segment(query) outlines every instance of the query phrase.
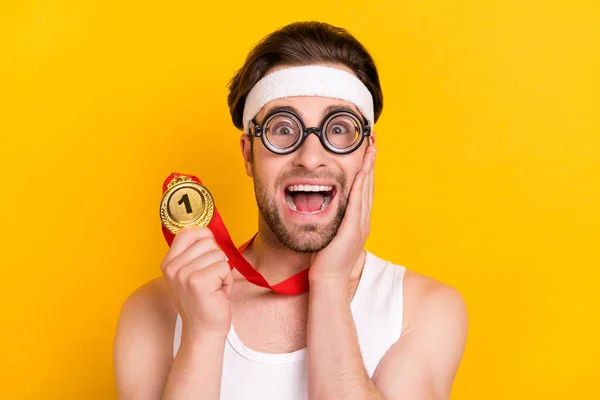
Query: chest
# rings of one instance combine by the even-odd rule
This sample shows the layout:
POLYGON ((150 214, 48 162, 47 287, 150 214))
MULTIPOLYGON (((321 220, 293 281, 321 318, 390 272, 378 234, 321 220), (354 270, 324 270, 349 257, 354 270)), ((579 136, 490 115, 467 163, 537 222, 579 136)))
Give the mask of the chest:
MULTIPOLYGON (((241 342, 246 346, 254 350, 265 353, 289 353, 307 347, 307 328, 309 304, 309 292, 297 295, 279 295, 269 290, 263 289, 251 284, 244 280, 236 280, 233 285, 230 300, 233 327, 241 342)), ((359 280, 350 281, 348 295, 350 300, 354 296, 359 280)))
POLYGON ((248 283, 236 281, 233 286, 230 301, 232 316, 232 323, 238 337, 244 345, 254 350, 266 353, 289 353, 306 347, 309 293, 304 293, 299 295, 287 296, 278 295, 270 291, 266 291, 248 283))

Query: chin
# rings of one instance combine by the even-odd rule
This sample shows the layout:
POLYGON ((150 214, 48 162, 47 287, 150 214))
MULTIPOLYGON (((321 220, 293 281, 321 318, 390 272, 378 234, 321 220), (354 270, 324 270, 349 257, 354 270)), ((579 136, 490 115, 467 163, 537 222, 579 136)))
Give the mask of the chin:
POLYGON ((266 213, 262 213, 265 221, 279 242, 291 250, 300 253, 312 253, 320 251, 328 245, 335 236, 343 218, 345 211, 345 204, 335 206, 330 205, 327 214, 327 218, 323 215, 310 214, 308 215, 289 215, 290 210, 284 208, 274 212, 266 213))
POLYGON ((328 226, 327 229, 320 229, 314 226, 307 225, 300 227, 295 227, 286 238, 284 244, 293 251, 301 253, 312 253, 320 251, 330 243, 337 231, 337 227, 328 226))

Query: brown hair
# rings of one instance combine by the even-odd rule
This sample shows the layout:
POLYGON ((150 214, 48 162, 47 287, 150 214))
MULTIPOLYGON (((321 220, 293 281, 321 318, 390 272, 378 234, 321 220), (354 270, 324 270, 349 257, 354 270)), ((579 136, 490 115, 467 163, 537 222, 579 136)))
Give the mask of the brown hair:
POLYGON ((378 74, 374 61, 363 45, 359 42, 345 29, 333 26, 323 22, 312 21, 308 22, 296 22, 283 27, 263 38, 249 53, 243 66, 237 72, 228 85, 229 91, 227 100, 232 120, 237 129, 243 129, 243 113, 246 97, 254 85, 272 68, 279 65, 305 65, 322 62, 333 62, 342 64, 353 70, 356 75, 365 85, 372 94, 374 103, 374 118, 376 122, 383 109, 383 97, 378 74))

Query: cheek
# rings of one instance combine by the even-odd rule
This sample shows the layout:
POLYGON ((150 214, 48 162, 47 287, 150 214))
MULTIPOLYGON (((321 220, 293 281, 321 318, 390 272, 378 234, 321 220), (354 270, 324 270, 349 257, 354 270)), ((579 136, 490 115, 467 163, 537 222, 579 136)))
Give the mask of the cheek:
POLYGON ((271 153, 267 149, 262 149, 263 151, 256 149, 253 166, 253 171, 255 175, 255 180, 259 181, 270 190, 272 190, 275 182, 285 168, 286 163, 282 156, 277 156, 271 153), (262 153, 264 151, 268 152, 269 154, 262 153))
POLYGON ((364 151, 358 150, 350 155, 348 158, 343 160, 344 162, 340 165, 346 180, 347 193, 349 193, 355 178, 358 172, 362 169, 364 156, 364 151))

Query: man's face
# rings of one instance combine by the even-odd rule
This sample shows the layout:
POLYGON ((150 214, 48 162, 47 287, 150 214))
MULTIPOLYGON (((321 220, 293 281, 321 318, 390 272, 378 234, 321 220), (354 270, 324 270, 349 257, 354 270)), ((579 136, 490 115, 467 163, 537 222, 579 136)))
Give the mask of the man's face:
MULTIPOLYGON (((350 154, 338 155, 330 152, 323 147, 316 135, 310 134, 300 148, 291 154, 283 155, 274 154, 265 147, 259 138, 254 138, 253 149, 250 148, 249 139, 246 135, 242 135, 242 148, 246 162, 247 173, 254 178, 255 195, 260 213, 263 221, 280 243, 297 252, 315 252, 324 248, 335 236, 345 213, 349 195, 354 178, 361 168, 368 141, 364 140, 360 148, 350 154)), ((360 114, 354 105, 346 101, 320 97, 291 97, 272 101, 265 105, 255 119, 259 125, 271 111, 281 107, 291 107, 302 119, 306 127, 320 127, 327 108, 333 106, 350 109, 360 114)))

